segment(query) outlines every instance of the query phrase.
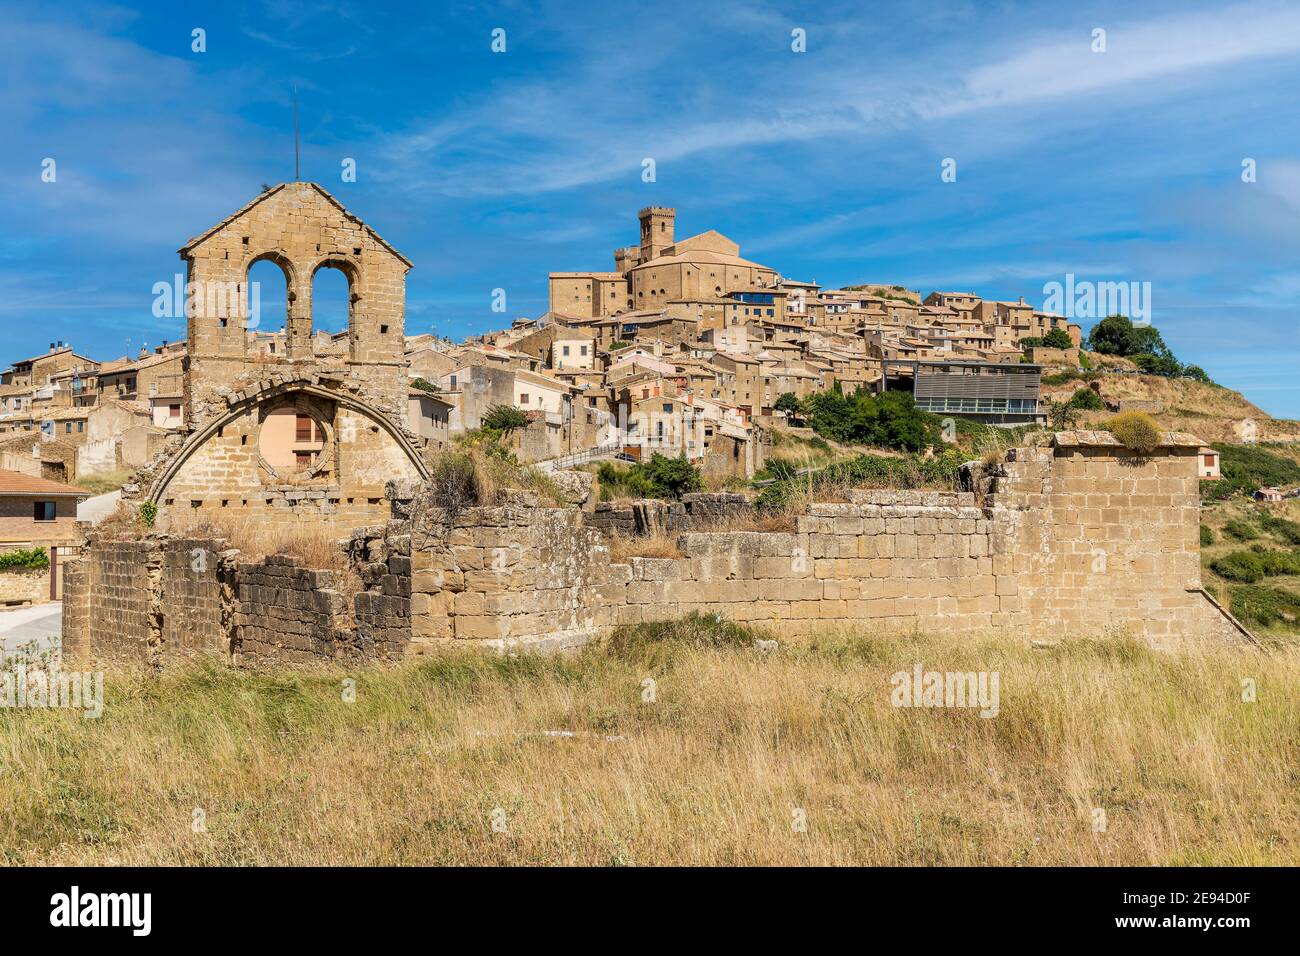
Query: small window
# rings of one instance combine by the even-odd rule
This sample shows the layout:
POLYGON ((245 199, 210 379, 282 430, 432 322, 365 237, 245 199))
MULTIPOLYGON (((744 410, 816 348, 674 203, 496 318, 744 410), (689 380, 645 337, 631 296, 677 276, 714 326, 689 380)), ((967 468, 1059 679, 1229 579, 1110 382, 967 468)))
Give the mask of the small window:
POLYGON ((562 347, 562 355, 567 358, 570 354, 570 347, 566 345, 562 347))
POLYGON ((529 401, 529 393, 521 393, 520 398, 520 404, 526 406, 529 401))
POLYGON ((315 440, 315 421, 311 416, 299 413, 296 419, 296 440, 299 442, 311 442, 315 440))
POLYGON ((37 522, 52 522, 56 520, 57 514, 56 502, 52 501, 38 501, 33 503, 34 509, 33 520, 37 522))
POLYGON ((582 345, 580 348, 580 355, 584 357, 588 355, 588 346, 582 345))

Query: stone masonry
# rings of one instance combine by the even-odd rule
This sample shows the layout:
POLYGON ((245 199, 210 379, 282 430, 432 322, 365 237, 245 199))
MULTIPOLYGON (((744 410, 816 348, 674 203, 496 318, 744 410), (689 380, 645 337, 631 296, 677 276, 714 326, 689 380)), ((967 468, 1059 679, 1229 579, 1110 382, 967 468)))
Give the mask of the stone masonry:
POLYGON ((846 503, 811 504, 792 532, 694 531, 679 535, 680 557, 633 558, 626 564, 610 563, 607 533, 576 508, 541 508, 530 494, 514 493, 506 504, 448 513, 428 485, 391 489, 394 519, 356 530, 346 547, 364 583, 349 621, 329 574, 295 567, 287 558, 242 565, 236 555, 222 554, 211 584, 178 584, 186 565, 165 555, 194 548, 194 541, 110 542, 92 546, 66 577, 65 645, 92 656, 113 654, 161 662, 185 646, 168 622, 196 606, 208 607, 200 638, 189 640, 253 665, 326 659, 393 658, 467 642, 486 648, 552 650, 579 645, 618 627, 700 611, 793 633, 844 625, 879 632, 927 630, 975 634, 1005 632, 1027 640, 1131 635, 1161 646, 1200 640, 1240 642, 1254 639, 1201 590, 1196 455, 1200 439, 1175 433, 1153 456, 1138 456, 1104 433, 1058 433, 1053 447, 1017 449, 978 488, 963 492, 853 491, 846 503), (225 610, 210 612, 218 584, 225 610))
POLYGON ((128 500, 152 502, 158 509, 157 528, 175 530, 232 519, 288 526, 304 520, 332 525, 342 533, 357 525, 384 519, 391 508, 382 491, 390 478, 416 479, 427 474, 421 451, 426 442, 409 431, 404 326, 405 277, 412 264, 320 186, 296 181, 269 188, 241 209, 189 241, 179 252, 187 264, 187 356, 183 372, 187 431, 173 440, 123 491, 128 500), (250 268, 263 260, 275 263, 285 275, 287 324, 284 354, 270 356, 250 350, 251 315, 246 312, 250 268), (322 269, 339 269, 348 280, 349 311, 346 341, 338 348, 317 348, 312 333, 312 278, 322 269), (268 453, 269 422, 287 416, 308 424, 306 451, 268 453))

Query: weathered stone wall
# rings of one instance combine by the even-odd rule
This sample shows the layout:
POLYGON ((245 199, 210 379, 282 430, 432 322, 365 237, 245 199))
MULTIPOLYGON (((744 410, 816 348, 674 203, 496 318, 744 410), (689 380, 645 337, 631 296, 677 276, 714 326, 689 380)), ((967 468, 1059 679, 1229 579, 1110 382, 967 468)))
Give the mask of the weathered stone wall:
MULTIPOLYGON (((389 486, 395 519, 355 531, 346 548, 364 584, 349 618, 331 572, 304 570, 285 557, 240 563, 237 553, 220 553, 212 577, 186 578, 185 560, 201 542, 172 539, 94 544, 69 571, 65 639, 93 651, 131 646, 137 658, 156 659, 179 648, 227 646, 239 662, 255 666, 326 659, 393 658, 467 640, 485 647, 550 650, 581 644, 617 626, 701 611, 799 633, 829 626, 857 626, 879 633, 917 629, 962 633, 1009 632, 1023 639, 1131 635, 1159 645, 1199 639, 1239 641, 1251 638, 1200 589, 1199 505, 1195 439, 1144 458, 1117 445, 1113 438, 1085 433, 1082 441, 1059 435, 1055 448, 1015 449, 970 492, 852 491, 846 503, 811 504, 791 532, 687 531, 678 536, 679 557, 633 557, 626 564, 610 562, 607 512, 541 507, 533 496, 514 492, 505 505, 448 512, 429 486, 389 486), (178 634, 191 625, 199 636, 178 634)), ((655 520, 712 521, 747 502, 742 496, 701 496, 655 513, 655 520)))
POLYGON ((179 538, 160 548, 162 570, 159 581, 161 592, 158 613, 160 648, 164 654, 224 653, 229 647, 227 631, 229 612, 225 606, 228 588, 222 574, 222 555, 227 546, 223 540, 207 538, 179 538))
POLYGON ((81 558, 69 561, 64 570, 63 648, 65 653, 74 656, 145 663, 154 659, 158 652, 159 636, 157 615, 161 606, 161 580, 162 559, 158 542, 151 540, 136 541, 99 541, 85 549, 81 558))
POLYGON ((744 522, 756 517, 752 495, 741 493, 688 493, 678 501, 646 499, 628 503, 598 502, 585 523, 609 533, 627 536, 676 533, 699 529, 731 521, 744 522))
POLYGON ((352 632, 343 626, 344 599, 335 588, 335 572, 300 568, 292 557, 271 556, 259 562, 239 562, 234 573, 236 607, 231 651, 238 662, 248 667, 263 667, 278 663, 304 663, 350 656, 353 649, 352 632))
POLYGON ((800 632, 828 625, 866 625, 876 630, 1011 631, 1028 639, 1127 633, 1161 643, 1186 638, 1242 639, 1242 633, 1200 592, 1199 511, 1194 447, 1176 447, 1146 459, 1113 444, 1018 450, 998 470, 979 506, 974 493, 851 491, 849 504, 812 504, 793 532, 688 532, 679 537, 680 558, 632 558, 628 565, 610 564, 605 538, 609 511, 597 511, 592 525, 565 511, 520 504, 468 512, 440 535, 437 508, 412 509, 412 640, 418 644, 468 638, 500 647, 516 645, 560 646, 581 642, 616 625, 703 611, 800 632))
POLYGON ((46 569, 8 569, 0 571, 0 605, 36 604, 48 601, 50 589, 50 571, 46 569))

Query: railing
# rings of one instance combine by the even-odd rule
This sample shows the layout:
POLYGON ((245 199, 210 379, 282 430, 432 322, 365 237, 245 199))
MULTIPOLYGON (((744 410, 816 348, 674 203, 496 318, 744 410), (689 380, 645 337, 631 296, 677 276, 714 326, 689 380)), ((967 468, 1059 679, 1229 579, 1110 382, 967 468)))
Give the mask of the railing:
POLYGON ((581 451, 556 458, 535 463, 535 467, 545 471, 561 470, 599 458, 616 454, 622 450, 622 439, 604 443, 581 451))

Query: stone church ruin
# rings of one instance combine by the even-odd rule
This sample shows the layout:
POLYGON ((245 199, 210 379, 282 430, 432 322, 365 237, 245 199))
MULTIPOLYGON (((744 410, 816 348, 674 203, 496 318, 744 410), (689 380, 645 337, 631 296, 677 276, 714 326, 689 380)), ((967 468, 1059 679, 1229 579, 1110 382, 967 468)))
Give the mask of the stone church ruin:
POLYGON ((296 182, 272 187, 230 216, 187 242, 179 251, 188 268, 188 289, 247 288, 250 269, 259 262, 271 261, 284 273, 287 300, 283 354, 267 355, 250 348, 247 314, 237 297, 195 295, 187 312, 188 355, 184 372, 185 431, 128 487, 126 498, 155 505, 159 530, 217 512, 268 522, 323 522, 341 532, 388 517, 385 482, 428 476, 419 438, 406 426, 407 379, 404 360, 405 276, 413 264, 317 184, 296 182), (346 277, 348 290, 347 335, 338 347, 323 348, 313 332, 312 279, 321 269, 337 269, 346 277))

